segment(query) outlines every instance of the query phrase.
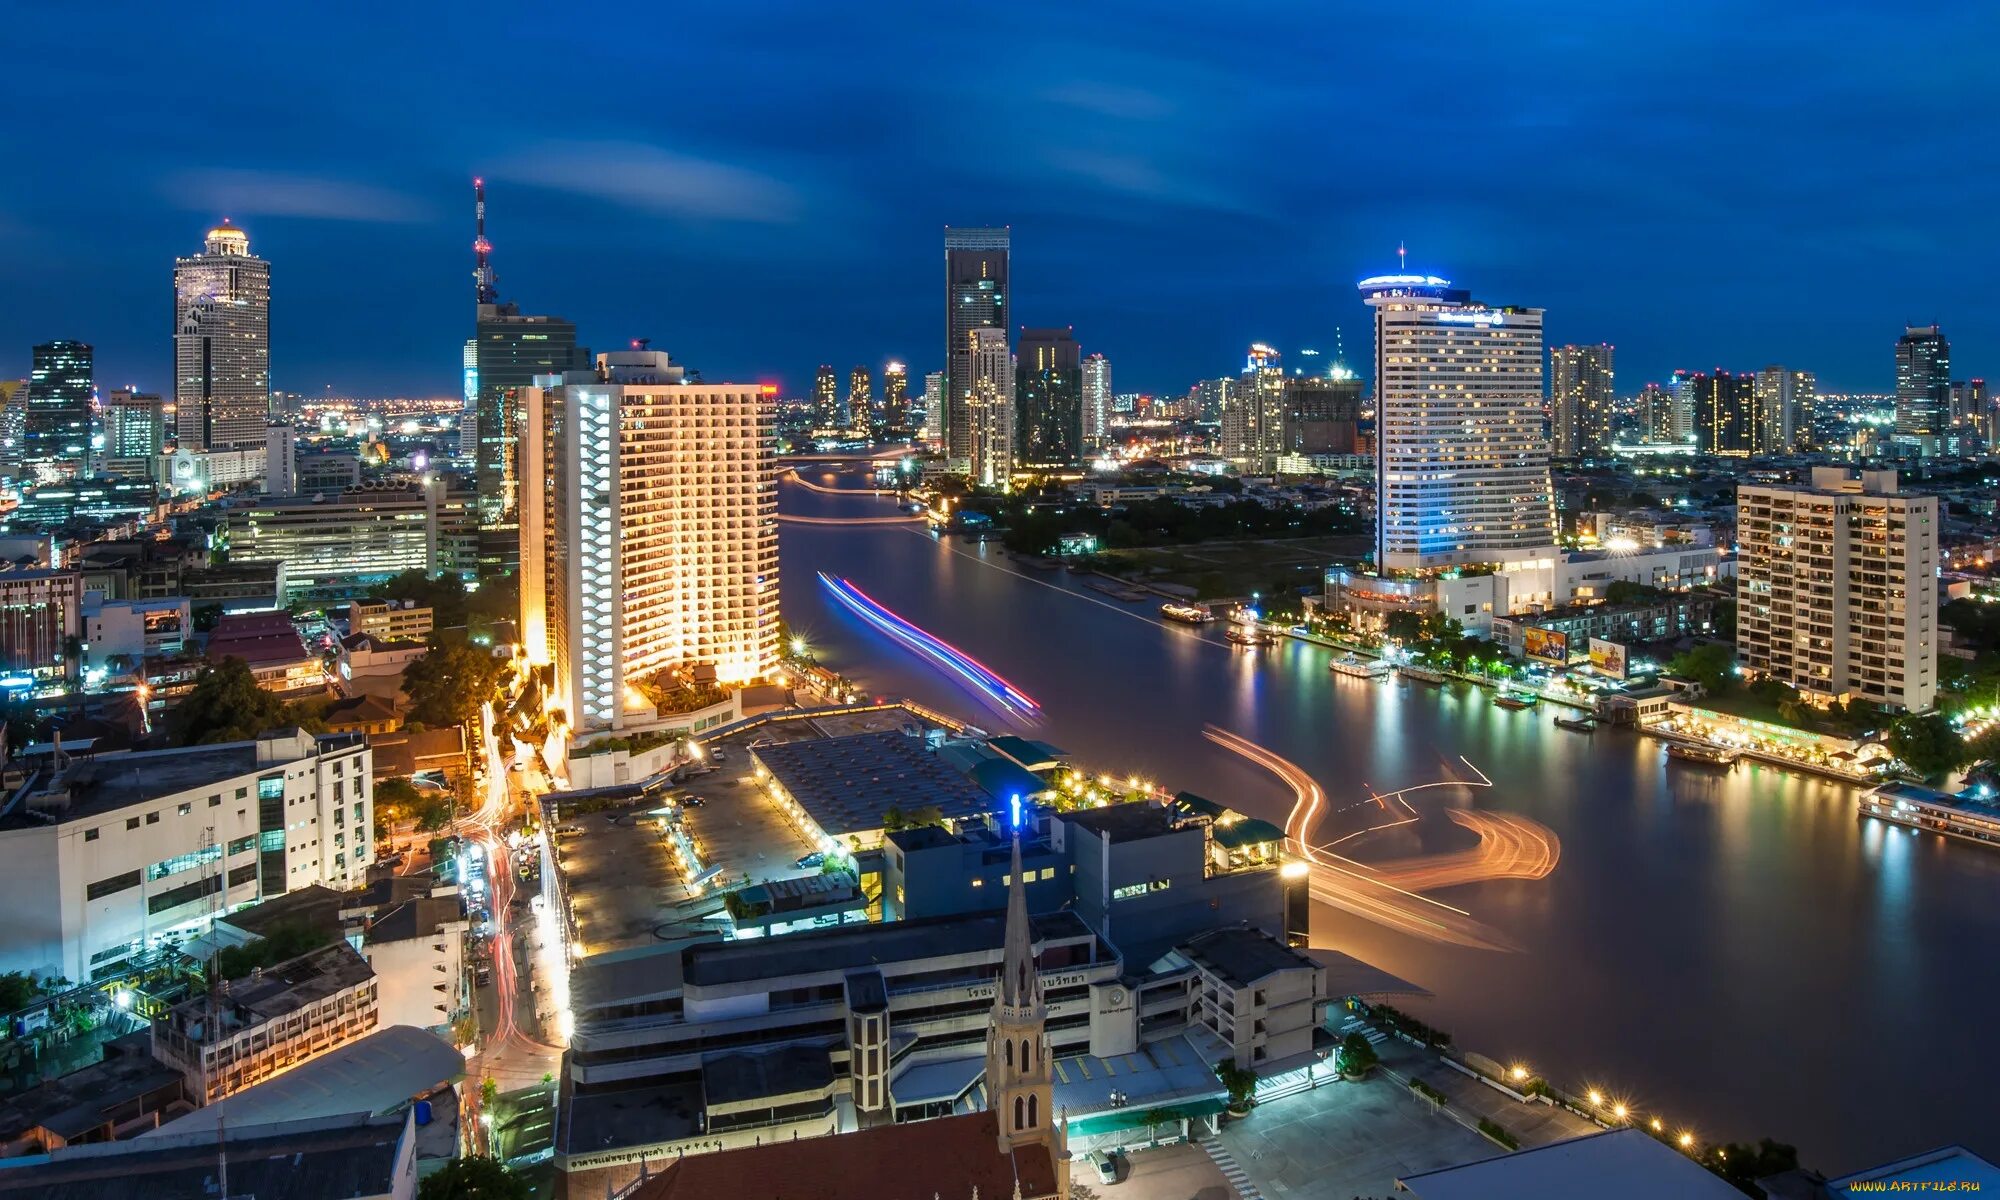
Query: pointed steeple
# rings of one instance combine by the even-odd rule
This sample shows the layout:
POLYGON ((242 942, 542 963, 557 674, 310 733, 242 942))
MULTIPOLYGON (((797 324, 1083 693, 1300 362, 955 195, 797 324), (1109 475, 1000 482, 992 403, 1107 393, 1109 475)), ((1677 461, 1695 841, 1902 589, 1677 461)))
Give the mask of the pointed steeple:
POLYGON ((1000 1003, 1016 1009, 1038 1008, 1041 1003, 1041 986, 1034 956, 1032 933, 1027 907, 1019 832, 1017 828, 1012 839, 1012 845, 1004 961, 998 996, 1000 1003))
POLYGON ((1026 899, 1018 818, 1013 833, 1003 957, 990 1018, 986 1048, 985 1081, 988 1108, 995 1113, 999 1147, 1003 1153, 1025 1144, 1052 1144, 1052 1059, 1046 1040, 1046 1011, 1026 899))

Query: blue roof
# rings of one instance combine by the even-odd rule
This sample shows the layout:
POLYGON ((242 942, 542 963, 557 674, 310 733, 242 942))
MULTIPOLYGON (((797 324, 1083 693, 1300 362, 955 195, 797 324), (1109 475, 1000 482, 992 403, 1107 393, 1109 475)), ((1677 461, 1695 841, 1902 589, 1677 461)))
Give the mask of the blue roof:
POLYGON ((1893 1191, 1911 1192, 1921 1190, 1917 1185, 1957 1185, 1959 1191, 2000 1189, 2000 1168, 1962 1147, 1953 1145, 1828 1181, 1827 1189, 1837 1195, 1859 1195, 1893 1191), (1869 1185, 1864 1191, 1860 1184, 1869 1185))

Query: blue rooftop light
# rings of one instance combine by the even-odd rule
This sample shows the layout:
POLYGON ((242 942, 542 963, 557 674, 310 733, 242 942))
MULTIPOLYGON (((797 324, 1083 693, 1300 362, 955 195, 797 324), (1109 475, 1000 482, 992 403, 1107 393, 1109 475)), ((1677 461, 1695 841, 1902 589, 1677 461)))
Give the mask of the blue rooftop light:
POLYGON ((1021 827, 1021 813, 1022 801, 1019 793, 1014 793, 1011 798, 1011 827, 1017 830, 1021 827))

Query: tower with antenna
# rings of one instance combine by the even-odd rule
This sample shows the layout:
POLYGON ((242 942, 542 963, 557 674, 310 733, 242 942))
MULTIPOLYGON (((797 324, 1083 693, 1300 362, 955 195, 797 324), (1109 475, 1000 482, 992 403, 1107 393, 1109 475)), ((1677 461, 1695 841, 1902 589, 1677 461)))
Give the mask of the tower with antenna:
POLYGON ((491 245, 485 234, 485 204, 483 178, 475 177, 475 212, 476 234, 474 243, 476 303, 480 305, 498 304, 496 278, 490 260, 491 245))

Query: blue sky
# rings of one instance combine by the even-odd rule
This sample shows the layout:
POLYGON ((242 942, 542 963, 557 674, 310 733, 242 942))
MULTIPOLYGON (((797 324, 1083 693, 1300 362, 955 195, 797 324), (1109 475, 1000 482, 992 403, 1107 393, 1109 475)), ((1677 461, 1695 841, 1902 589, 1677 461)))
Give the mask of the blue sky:
POLYGON ((802 393, 817 362, 940 364, 942 225, 1011 223, 1017 320, 1074 327, 1085 350, 1109 354, 1119 390, 1172 391, 1239 367, 1250 340, 1330 350, 1338 327, 1354 360, 1365 360, 1369 321, 1351 286, 1409 244, 1410 265, 1450 276, 1486 300, 1545 306, 1550 340, 1615 342, 1622 391, 1679 367, 1812 367, 1828 389, 1886 390, 1902 322, 1942 322, 1959 376, 1987 374, 1999 345, 1995 47, 2000 5, 1714 4, 1041 4, 417 5, 94 6, 90 22, 53 4, 11 12, 0 105, 0 376, 25 375, 32 342, 76 336, 99 346, 100 383, 169 387, 171 261, 227 214, 274 265, 274 381, 287 390, 372 394, 450 394, 471 316, 471 176, 485 174, 502 297, 575 320, 594 348, 645 335, 714 379, 775 379, 802 393))

